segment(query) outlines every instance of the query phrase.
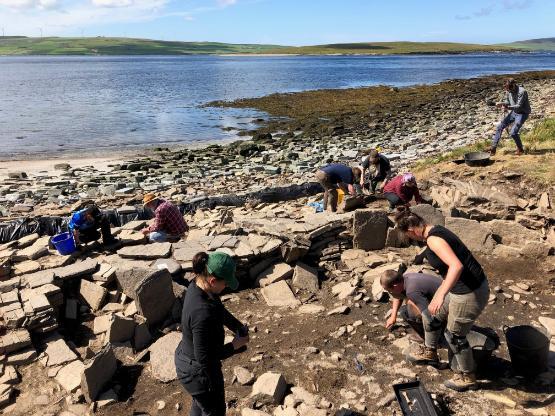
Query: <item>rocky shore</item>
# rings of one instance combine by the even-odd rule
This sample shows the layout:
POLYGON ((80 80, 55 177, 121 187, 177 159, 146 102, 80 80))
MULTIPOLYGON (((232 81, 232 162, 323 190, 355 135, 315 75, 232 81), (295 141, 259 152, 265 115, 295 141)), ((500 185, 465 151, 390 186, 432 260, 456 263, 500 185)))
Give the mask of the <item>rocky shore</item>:
MULTIPOLYGON (((379 144, 401 170, 416 160, 488 137, 500 113, 489 111, 482 96, 490 96, 479 80, 457 81, 453 95, 468 83, 467 97, 421 104, 421 111, 431 108, 427 118, 407 129, 408 113, 389 116, 390 139, 363 134, 348 124, 325 135, 296 134, 292 137, 259 133, 254 140, 197 150, 159 150, 153 154, 103 166, 77 166, 60 161, 45 172, 26 173, 24 163, 19 170, 11 170, 0 186, 3 221, 0 226, 0 313, 3 322, 0 343, 0 405, 5 413, 16 415, 171 415, 187 412, 191 401, 176 379, 172 353, 180 339, 180 309, 191 276, 192 256, 199 251, 223 250, 237 259, 240 290, 222 297, 227 307, 253 330, 247 351, 224 362, 229 413, 245 416, 325 416, 337 414, 389 415, 399 411, 391 385, 415 379, 423 381, 442 414, 511 415, 550 415, 554 413, 552 392, 555 381, 555 186, 530 174, 527 166, 550 165, 550 154, 526 155, 517 160, 500 152, 491 166, 478 169, 446 162, 416 172, 423 195, 431 204, 414 208, 432 223, 444 224, 458 234, 484 265, 492 290, 488 307, 478 323, 496 331, 503 342, 479 374, 483 390, 458 395, 442 387, 450 371, 406 365, 402 352, 414 347, 405 325, 401 322, 391 332, 382 327, 389 310, 388 297, 379 286, 379 274, 389 268, 436 273, 427 265, 412 264, 420 248, 403 240, 388 216, 385 201, 369 199, 365 208, 339 214, 315 213, 308 203, 320 199, 320 188, 311 183, 314 169, 328 160, 354 162, 359 150, 379 144), (69 211, 93 199, 110 214, 120 246, 106 248, 94 243, 71 256, 61 256, 49 246, 47 231, 61 227, 69 211), (551 340, 548 368, 531 378, 522 378, 511 366, 502 327, 521 324, 536 324, 551 340), (175 243, 147 244, 140 230, 149 219, 139 203, 144 192, 156 192, 182 206, 191 229, 185 240, 175 243)), ((535 112, 530 125, 555 112, 555 76, 529 75, 526 84, 535 112)), ((447 352, 442 350, 443 365, 447 365, 447 352)), ((449 81, 434 87, 450 88, 449 81)))

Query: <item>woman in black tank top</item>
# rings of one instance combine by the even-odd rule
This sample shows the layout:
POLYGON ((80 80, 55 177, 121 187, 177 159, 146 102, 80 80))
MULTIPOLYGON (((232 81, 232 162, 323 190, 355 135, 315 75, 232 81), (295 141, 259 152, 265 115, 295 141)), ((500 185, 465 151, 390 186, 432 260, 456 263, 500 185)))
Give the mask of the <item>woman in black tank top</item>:
POLYGON ((444 281, 436 292, 428 307, 430 314, 435 315, 444 303, 446 295, 449 294, 449 314, 447 328, 445 334, 447 340, 455 358, 452 363, 452 369, 458 373, 455 377, 444 384, 448 387, 460 391, 477 388, 473 355, 466 336, 486 305, 489 297, 489 288, 486 276, 481 266, 463 242, 453 232, 442 226, 427 224, 425 220, 408 209, 402 209, 395 217, 397 226, 405 235, 414 240, 426 242, 427 247, 426 257, 431 266, 438 270, 444 281))

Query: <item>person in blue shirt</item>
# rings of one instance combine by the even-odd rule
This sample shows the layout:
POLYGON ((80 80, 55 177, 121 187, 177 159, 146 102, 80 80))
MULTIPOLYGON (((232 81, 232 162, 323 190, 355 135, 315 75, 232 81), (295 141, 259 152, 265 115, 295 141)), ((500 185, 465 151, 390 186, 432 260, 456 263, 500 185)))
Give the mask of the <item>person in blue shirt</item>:
POLYGON ((68 225, 69 230, 73 235, 76 245, 83 243, 87 243, 99 240, 102 235, 104 245, 111 245, 118 241, 112 236, 109 221, 106 215, 102 214, 101 210, 95 205, 89 205, 84 209, 74 212, 71 217, 70 221, 68 225))
POLYGON ((343 164, 333 163, 319 169, 316 173, 316 177, 318 181, 324 189, 324 199, 323 208, 325 212, 329 205, 332 212, 336 212, 337 208, 338 197, 337 188, 342 189, 345 194, 357 195, 355 186, 359 184, 361 176, 361 172, 360 168, 354 167, 352 168, 343 164))

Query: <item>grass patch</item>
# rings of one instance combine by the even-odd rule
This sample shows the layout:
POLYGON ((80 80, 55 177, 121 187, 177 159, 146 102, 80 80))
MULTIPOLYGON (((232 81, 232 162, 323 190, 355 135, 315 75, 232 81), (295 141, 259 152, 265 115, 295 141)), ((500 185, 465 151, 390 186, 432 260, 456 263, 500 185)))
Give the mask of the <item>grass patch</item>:
POLYGON ((555 118, 548 118, 536 124, 533 129, 527 132, 523 136, 523 142, 526 147, 533 152, 534 151, 550 149, 555 151, 555 118))

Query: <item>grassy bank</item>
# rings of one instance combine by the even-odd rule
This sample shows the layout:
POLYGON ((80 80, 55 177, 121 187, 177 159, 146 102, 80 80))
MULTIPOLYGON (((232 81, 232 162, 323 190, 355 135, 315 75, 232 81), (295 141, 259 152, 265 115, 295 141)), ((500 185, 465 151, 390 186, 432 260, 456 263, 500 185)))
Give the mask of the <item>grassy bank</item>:
POLYGON ((374 42, 370 43, 356 43, 334 44, 280 48, 268 53, 285 53, 307 55, 338 54, 372 54, 381 55, 404 54, 457 54, 477 52, 514 51, 515 47, 500 45, 487 45, 441 42, 374 42))
POLYGON ((488 45, 441 42, 382 42, 333 44, 295 47, 287 46, 256 44, 233 44, 214 42, 185 42, 109 37, 56 37, 34 38, 13 36, 15 37, 0 37, 0 55, 172 55, 195 54, 288 54, 311 55, 330 55, 339 54, 343 55, 364 54, 369 55, 414 54, 456 54, 478 52, 514 51, 519 46, 514 44, 506 45, 488 45))
POLYGON ((40 38, 12 37, 10 38, 0 38, 0 55, 173 55, 196 54, 231 54, 262 53, 268 49, 279 50, 281 46, 273 45, 239 44, 231 44, 211 42, 177 42, 141 39, 101 37, 81 38, 64 38, 56 37, 40 38))
POLYGON ((515 42, 507 44, 503 44, 502 46, 512 47, 524 50, 533 51, 555 51, 555 38, 545 38, 543 39, 535 39, 515 42))

